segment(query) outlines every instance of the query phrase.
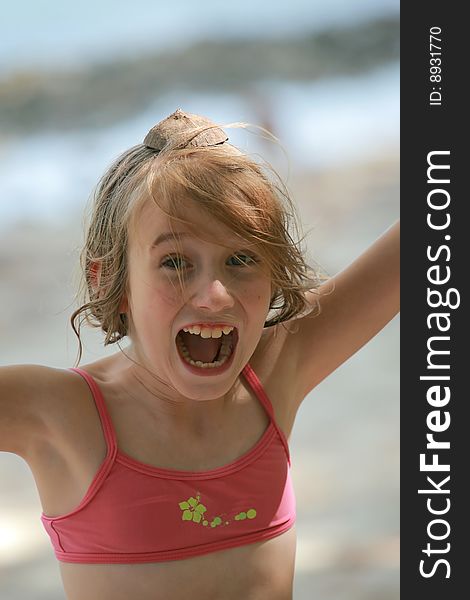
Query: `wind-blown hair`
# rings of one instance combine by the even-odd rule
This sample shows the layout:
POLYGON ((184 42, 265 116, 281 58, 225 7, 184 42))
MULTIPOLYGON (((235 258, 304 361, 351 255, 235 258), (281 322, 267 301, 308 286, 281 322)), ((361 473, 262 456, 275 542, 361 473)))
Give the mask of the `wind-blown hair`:
MULTIPOLYGON (((174 223, 182 223, 197 236, 204 238, 204 232, 198 231, 187 217, 192 202, 249 244, 253 244, 269 270, 272 286, 270 310, 264 327, 285 322, 312 308, 305 298, 305 291, 317 289, 323 276, 306 263, 299 236, 299 227, 294 206, 285 187, 272 169, 268 169, 227 143, 201 147, 190 146, 179 137, 176 143, 170 143, 159 152, 140 144, 129 149, 117 158, 100 180, 94 194, 91 214, 80 259, 82 280, 78 294, 79 306, 71 316, 71 324, 79 343, 78 364, 82 354, 80 331, 83 322, 102 329, 105 335, 104 345, 116 343, 128 334, 128 318, 119 309, 128 284, 128 247, 129 235, 143 206, 150 202, 156 203, 174 223)), ((182 294, 185 282, 179 277, 182 294)), ((207 232, 206 239, 213 237, 207 232)))

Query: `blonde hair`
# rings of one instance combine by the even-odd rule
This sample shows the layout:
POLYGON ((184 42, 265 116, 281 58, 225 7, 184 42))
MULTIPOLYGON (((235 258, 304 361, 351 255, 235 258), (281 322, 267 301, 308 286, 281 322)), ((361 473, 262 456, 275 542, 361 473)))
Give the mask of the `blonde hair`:
MULTIPOLYGON (((189 200, 249 243, 254 244, 269 270, 272 283, 272 294, 270 308, 276 313, 264 323, 266 328, 289 320, 312 308, 305 299, 305 291, 317 289, 324 276, 306 263, 301 245, 303 239, 297 239, 299 231, 295 209, 287 190, 273 170, 268 170, 229 144, 223 143, 211 146, 194 147, 178 139, 177 143, 169 143, 159 152, 140 144, 129 149, 119 156, 100 180, 94 194, 92 211, 80 260, 81 268, 81 284, 77 296, 82 301, 69 320, 79 342, 77 365, 82 357, 81 326, 84 321, 92 326, 101 328, 105 335, 104 345, 116 343, 128 334, 128 318, 119 309, 128 284, 128 248, 129 234, 141 207, 148 201, 154 201, 172 221, 184 223, 190 230, 194 225, 183 217, 184 207, 189 200), (99 279, 96 273, 97 263, 100 267, 99 279)), ((182 292, 185 284, 180 280, 182 292)))

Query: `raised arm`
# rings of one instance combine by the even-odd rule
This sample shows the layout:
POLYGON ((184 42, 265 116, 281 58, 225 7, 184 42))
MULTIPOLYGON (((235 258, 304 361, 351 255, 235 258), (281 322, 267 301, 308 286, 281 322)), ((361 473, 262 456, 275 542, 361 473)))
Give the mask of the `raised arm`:
POLYGON ((16 365, 14 366, 0 367, 0 450, 17 454, 26 459, 32 454, 39 441, 47 436, 47 416, 51 394, 47 394, 47 389, 51 390, 49 384, 53 379, 52 369, 33 365, 16 365))
POLYGON ((320 314, 301 317, 296 322, 299 326, 296 332, 292 334, 287 345, 298 354, 297 389, 299 399, 303 397, 380 331, 399 312, 399 247, 400 225, 398 221, 391 227, 349 266, 327 281, 320 288, 321 296, 309 291, 307 295, 313 305, 319 299, 321 310, 320 314))

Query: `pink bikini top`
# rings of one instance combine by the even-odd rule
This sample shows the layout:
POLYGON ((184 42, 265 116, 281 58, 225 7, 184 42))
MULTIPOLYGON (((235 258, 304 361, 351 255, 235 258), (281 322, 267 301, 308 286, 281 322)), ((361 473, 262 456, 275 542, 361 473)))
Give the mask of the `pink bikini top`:
POLYGON ((79 505, 69 513, 55 517, 49 517, 42 513, 41 520, 51 539, 56 556, 60 561, 72 563, 144 563, 182 559, 272 538, 290 529, 295 521, 295 502, 290 473, 290 458, 287 440, 275 421, 272 405, 252 368, 248 364, 241 372, 270 417, 270 424, 256 444, 242 456, 229 464, 210 470, 194 472, 154 467, 135 460, 118 449, 115 432, 102 394, 97 384, 89 374, 79 369, 70 369, 81 375, 88 383, 98 410, 107 446, 107 455, 79 505))

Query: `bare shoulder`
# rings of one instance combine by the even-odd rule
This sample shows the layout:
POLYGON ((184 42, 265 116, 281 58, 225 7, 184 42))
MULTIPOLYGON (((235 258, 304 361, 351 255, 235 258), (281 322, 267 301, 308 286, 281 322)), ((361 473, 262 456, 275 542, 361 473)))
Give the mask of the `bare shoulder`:
POLYGON ((296 409, 301 401, 296 397, 298 393, 295 383, 296 379, 296 370, 298 362, 298 347, 290 343, 291 338, 298 326, 294 319, 265 329, 255 352, 250 360, 250 364, 259 378, 273 406, 277 422, 288 438, 293 426, 296 414, 296 409))
POLYGON ((27 459, 44 440, 51 440, 54 436, 56 428, 60 423, 61 415, 59 408, 63 399, 68 398, 72 400, 83 394, 82 388, 77 376, 69 370, 38 365, 27 364, 0 367, 0 437, 1 441, 0 450, 17 454, 27 459))

